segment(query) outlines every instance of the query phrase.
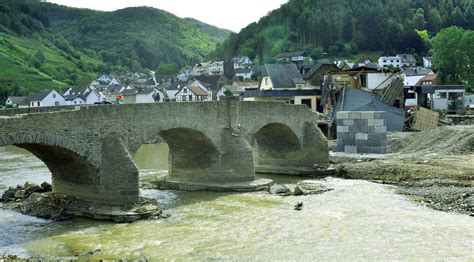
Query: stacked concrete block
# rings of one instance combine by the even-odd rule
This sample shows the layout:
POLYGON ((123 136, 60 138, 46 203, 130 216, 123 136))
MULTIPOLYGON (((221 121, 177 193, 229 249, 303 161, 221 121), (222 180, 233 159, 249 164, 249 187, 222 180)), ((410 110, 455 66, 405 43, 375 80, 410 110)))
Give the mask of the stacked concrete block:
POLYGON ((385 120, 385 112, 377 111, 365 111, 361 112, 351 111, 341 111, 337 113, 337 144, 334 151, 337 152, 343 152, 353 154, 387 154, 387 130, 385 120))

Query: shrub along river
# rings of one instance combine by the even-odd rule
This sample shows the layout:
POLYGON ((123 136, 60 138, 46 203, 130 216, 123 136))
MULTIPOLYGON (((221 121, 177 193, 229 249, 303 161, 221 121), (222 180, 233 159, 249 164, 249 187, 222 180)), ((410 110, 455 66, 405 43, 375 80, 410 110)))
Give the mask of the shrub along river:
MULTIPOLYGON (((0 258, 3 253, 18 255, 25 258, 34 257, 75 259, 148 259, 152 261, 190 258, 201 260, 370 260, 377 259, 392 260, 396 259, 431 260, 448 258, 466 260, 474 260, 474 218, 465 215, 436 211, 420 205, 401 195, 395 193, 394 187, 362 181, 327 178, 323 183, 333 190, 321 195, 291 196, 283 197, 262 192, 256 193, 221 193, 142 190, 142 195, 158 200, 169 218, 165 219, 141 221, 129 224, 118 224, 77 218, 72 220, 56 222, 30 217, 5 209, 0 209, 0 258), (298 202, 304 202, 302 211, 295 211, 293 207, 298 202)), ((51 175, 43 163, 27 152, 15 147, 0 148, 0 192, 5 191, 9 187, 29 181, 37 183, 51 182, 51 175)), ((167 148, 163 145, 141 148, 134 158, 140 167, 143 179, 165 172, 167 165, 167 148)), ((294 183, 302 179, 285 176, 268 176, 280 183, 294 183)))

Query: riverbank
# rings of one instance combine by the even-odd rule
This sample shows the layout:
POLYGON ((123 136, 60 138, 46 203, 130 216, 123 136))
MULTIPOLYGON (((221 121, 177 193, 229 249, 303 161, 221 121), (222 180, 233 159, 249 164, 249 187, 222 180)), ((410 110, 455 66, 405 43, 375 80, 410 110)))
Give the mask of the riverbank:
POLYGON ((415 200, 438 210, 463 213, 474 216, 474 126, 455 126, 453 127, 442 127, 418 133, 393 133, 389 135, 389 145, 394 153, 384 156, 363 156, 339 154, 332 154, 331 161, 336 167, 338 177, 350 179, 359 179, 389 184, 397 185, 399 193, 410 196, 415 200))

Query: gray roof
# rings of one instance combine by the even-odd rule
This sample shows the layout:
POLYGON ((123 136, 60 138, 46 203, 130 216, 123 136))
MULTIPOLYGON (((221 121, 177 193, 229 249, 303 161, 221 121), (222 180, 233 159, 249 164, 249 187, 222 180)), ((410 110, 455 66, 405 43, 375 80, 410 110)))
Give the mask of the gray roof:
POLYGON ((122 94, 125 96, 128 95, 136 95, 149 94, 155 91, 155 88, 153 87, 131 87, 133 88, 123 90, 122 94))
POLYGON ((68 95, 64 97, 66 101, 72 101, 77 98, 80 98, 84 100, 85 102, 87 95, 91 92, 87 92, 88 90, 88 86, 73 86, 75 87, 71 87, 71 88, 68 95))
POLYGON ((320 61, 319 59, 305 75, 303 75, 304 80, 309 78, 316 72, 324 65, 333 65, 335 70, 337 70, 337 66, 331 61, 327 59, 321 59, 320 61))
POLYGON ((263 76, 270 76, 274 88, 291 88, 296 87, 295 83, 297 82, 299 83, 303 82, 301 75, 295 64, 291 63, 291 64, 264 64, 263 76))
POLYGON ((53 90, 49 89, 45 89, 47 90, 42 90, 38 92, 31 94, 28 97, 28 101, 42 101, 46 96, 50 94, 53 90))
POLYGON ((25 100, 26 97, 22 96, 12 96, 7 98, 14 104, 21 104, 21 102, 25 100))
POLYGON ((188 81, 176 81, 168 85, 160 85, 156 87, 159 89, 175 90, 177 91, 181 89, 183 87, 188 84, 188 81))
POLYGON ((416 60, 414 56, 411 54, 398 54, 397 57, 398 55, 401 59, 402 63, 416 64, 416 60))

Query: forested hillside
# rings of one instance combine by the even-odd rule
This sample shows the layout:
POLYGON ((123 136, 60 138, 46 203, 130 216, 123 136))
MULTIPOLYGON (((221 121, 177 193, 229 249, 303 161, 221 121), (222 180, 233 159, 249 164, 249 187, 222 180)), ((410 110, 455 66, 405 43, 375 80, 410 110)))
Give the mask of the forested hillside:
POLYGON ((164 11, 147 7, 136 7, 123 9, 112 12, 102 12, 85 9, 72 8, 46 3, 40 3, 38 11, 43 15, 47 17, 50 23, 50 29, 55 33, 63 36, 75 46, 95 50, 103 61, 111 65, 127 67, 135 71, 141 68, 156 69, 161 63, 175 63, 179 66, 190 64, 206 57, 215 47, 216 43, 211 37, 184 20, 164 11))
POLYGON ((252 58, 258 55, 261 61, 270 61, 274 55, 282 51, 288 51, 302 49, 312 52, 316 57, 325 52, 332 56, 347 56, 358 52, 379 51, 388 54, 394 54, 398 52, 416 52, 422 54, 426 53, 431 46, 427 39, 443 28, 454 25, 464 28, 470 29, 474 28, 474 1, 470 0, 395 0, 391 1, 381 0, 291 0, 280 8, 272 12, 257 23, 252 23, 239 33, 231 35, 226 42, 218 46, 215 55, 219 57, 229 57, 235 55, 248 55, 252 58))
POLYGON ((32 91, 51 88, 56 89, 78 83, 84 83, 97 76, 97 72, 104 70, 104 65, 95 54, 96 53, 78 49, 70 45, 68 41, 60 36, 53 34, 47 29, 49 25, 48 20, 39 13, 31 9, 28 4, 21 1, 1 1, 0 6, 0 100, 4 100, 7 95, 25 95, 32 91))
POLYGON ((231 33, 232 32, 226 29, 222 29, 212 25, 207 24, 195 19, 191 18, 185 18, 186 21, 198 29, 212 38, 217 43, 222 43, 231 33))
POLYGON ((146 7, 127 8, 113 12, 105 12, 65 7, 37 0, 0 0, 0 102, 8 95, 24 95, 32 91, 48 88, 60 89, 64 86, 87 83, 102 73, 126 71, 140 71, 144 69, 157 70, 161 68, 178 68, 204 59, 214 50, 217 41, 221 41, 230 32, 194 20, 182 19, 164 11, 146 7))

